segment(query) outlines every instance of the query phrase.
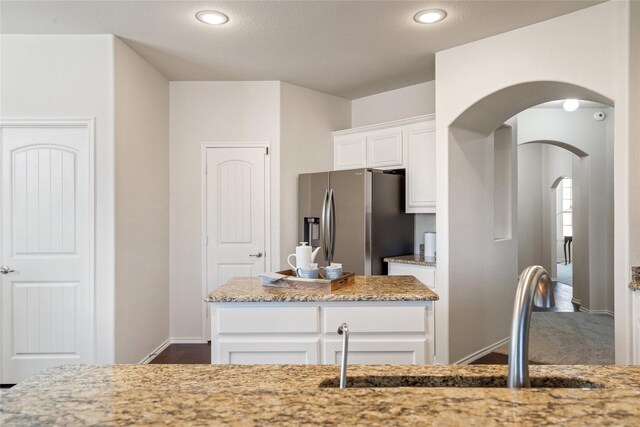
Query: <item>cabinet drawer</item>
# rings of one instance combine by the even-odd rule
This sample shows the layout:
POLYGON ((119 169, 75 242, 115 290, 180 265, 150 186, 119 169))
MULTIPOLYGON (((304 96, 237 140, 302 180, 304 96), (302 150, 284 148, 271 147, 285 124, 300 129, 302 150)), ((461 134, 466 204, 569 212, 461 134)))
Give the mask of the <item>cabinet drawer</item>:
POLYGON ((264 333, 319 333, 319 307, 240 307, 226 308, 222 307, 217 310, 217 322, 213 322, 217 328, 217 332, 221 334, 264 333))
POLYGON ((424 333, 426 330, 426 306, 373 307, 329 307, 325 308, 324 325, 324 333, 336 333, 338 326, 344 322, 348 324, 351 333, 385 333, 390 332, 407 333, 424 333))
MULTIPOLYGON (((348 364, 362 364, 366 365, 387 364, 418 364, 431 363, 426 356, 427 352, 427 340, 423 339, 409 340, 378 340, 374 341, 362 340, 350 340, 348 351, 348 364)), ((342 355, 342 341, 330 339, 325 342, 323 358, 323 364, 340 364, 342 355)))

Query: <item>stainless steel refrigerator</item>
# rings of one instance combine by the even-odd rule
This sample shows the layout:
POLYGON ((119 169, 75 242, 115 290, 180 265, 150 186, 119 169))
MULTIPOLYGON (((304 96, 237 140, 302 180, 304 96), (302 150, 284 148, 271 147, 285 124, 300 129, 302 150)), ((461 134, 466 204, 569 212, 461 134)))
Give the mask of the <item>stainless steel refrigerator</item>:
POLYGON ((343 264, 343 271, 367 275, 387 274, 387 266, 382 260, 386 257, 413 253, 414 225, 413 215, 404 213, 405 205, 405 182, 404 171, 386 171, 367 169, 357 169, 299 175, 299 206, 298 215, 299 221, 298 232, 299 240, 309 242, 312 247, 321 246, 320 256, 316 258, 320 265, 326 265, 332 261, 343 264))

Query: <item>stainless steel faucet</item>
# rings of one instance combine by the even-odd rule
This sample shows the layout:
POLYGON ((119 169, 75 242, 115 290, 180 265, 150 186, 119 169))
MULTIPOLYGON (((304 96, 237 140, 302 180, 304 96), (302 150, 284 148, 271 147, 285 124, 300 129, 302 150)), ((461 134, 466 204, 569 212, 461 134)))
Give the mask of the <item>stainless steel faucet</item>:
POLYGON ((541 308, 552 308, 555 304, 553 289, 549 275, 542 266, 529 266, 522 273, 518 285, 515 302, 512 322, 508 372, 508 388, 530 388, 528 355, 529 335, 532 303, 541 308))
POLYGON ((340 378, 340 383, 339 387, 342 389, 346 388, 346 377, 347 367, 348 345, 349 332, 347 323, 343 323, 339 326, 337 331, 339 335, 343 335, 342 356, 340 378))

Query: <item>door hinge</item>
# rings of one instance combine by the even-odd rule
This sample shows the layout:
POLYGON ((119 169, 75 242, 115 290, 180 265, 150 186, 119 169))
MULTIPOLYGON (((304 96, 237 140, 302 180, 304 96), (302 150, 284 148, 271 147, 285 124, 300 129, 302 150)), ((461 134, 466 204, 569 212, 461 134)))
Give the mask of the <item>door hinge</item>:
POLYGON ((269 155, 269 147, 265 147, 266 151, 266 155, 269 155))
POLYGON ((205 242, 205 246, 208 246, 208 236, 206 236, 205 242))

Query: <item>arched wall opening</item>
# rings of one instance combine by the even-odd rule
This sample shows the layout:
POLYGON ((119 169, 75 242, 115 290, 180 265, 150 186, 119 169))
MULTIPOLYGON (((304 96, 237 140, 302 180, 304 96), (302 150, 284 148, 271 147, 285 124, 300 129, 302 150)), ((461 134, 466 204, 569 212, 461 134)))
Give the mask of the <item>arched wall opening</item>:
MULTIPOLYGON (((567 98, 576 98, 613 106, 613 101, 605 96, 587 88, 559 81, 537 81, 518 84, 497 91, 483 98, 469 107, 450 123, 447 129, 448 149, 448 304, 448 327, 449 361, 454 362, 465 362, 489 348, 501 344, 508 337, 518 276, 517 153, 518 122, 514 116, 540 103, 567 98), (496 220, 506 217, 510 230, 501 238, 495 238, 496 220), (496 184, 498 175, 510 177, 509 185, 496 184), (505 123, 509 132, 504 133, 505 123)), ((585 164, 580 169, 588 173, 589 156, 584 155, 578 158, 585 164)), ((555 146, 563 146, 565 141, 554 141, 555 146)))
POLYGON ((546 268, 553 279, 557 278, 557 263, 562 260, 566 246, 558 236, 558 217, 559 205, 557 186, 566 178, 571 178, 573 182, 572 209, 573 228, 571 248, 572 267, 573 303, 580 307, 581 311, 613 313, 613 301, 602 301, 600 297, 604 288, 606 293, 613 292, 613 278, 602 281, 597 274, 591 275, 592 270, 609 272, 613 270, 613 259, 605 255, 613 251, 613 247, 602 247, 603 243, 600 239, 591 239, 591 229, 604 228, 607 236, 613 236, 613 218, 601 218, 597 211, 590 215, 592 204, 601 205, 613 205, 613 193, 592 191, 591 181, 602 179, 601 173, 591 174, 591 159, 586 151, 562 141, 541 140, 518 143, 518 209, 519 217, 518 238, 518 271, 531 264, 539 264, 546 268), (539 176, 531 177, 531 169, 541 165, 539 176), (532 248, 523 239, 534 240, 540 247, 532 248), (530 149, 537 149, 540 157, 532 156, 530 149), (556 161, 548 161, 551 156, 556 161), (538 188, 540 192, 532 195, 538 188), (531 207, 532 203, 540 206, 531 207), (559 157, 565 161, 558 162, 559 157))

